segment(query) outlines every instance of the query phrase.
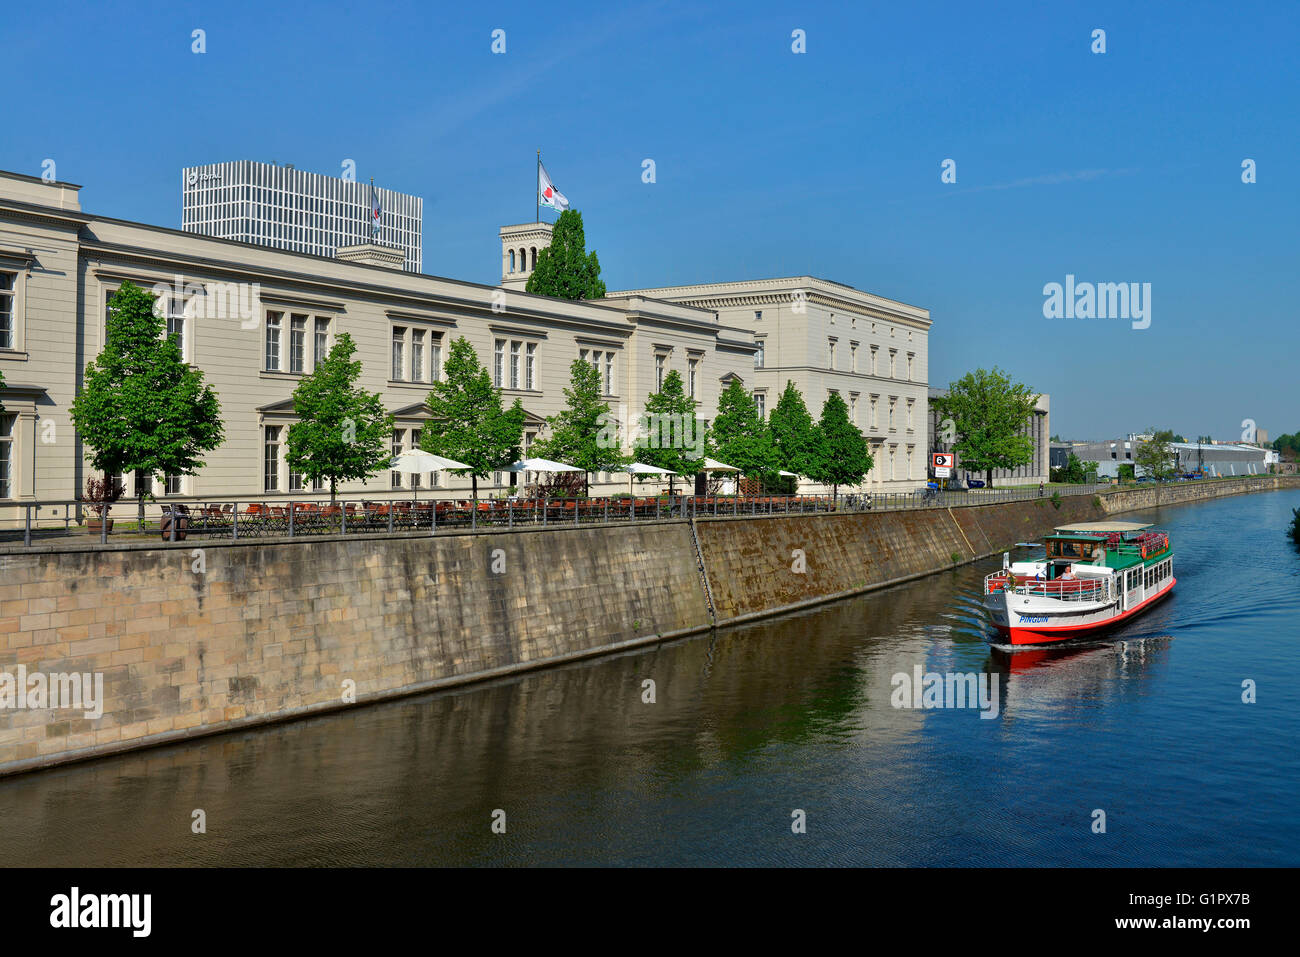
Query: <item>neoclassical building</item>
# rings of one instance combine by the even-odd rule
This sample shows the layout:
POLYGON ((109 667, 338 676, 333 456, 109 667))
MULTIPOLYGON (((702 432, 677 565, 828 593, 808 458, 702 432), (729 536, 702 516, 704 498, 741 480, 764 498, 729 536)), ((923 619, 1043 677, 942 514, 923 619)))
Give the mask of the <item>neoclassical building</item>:
MULTIPOLYGON (((22 513, 6 504, 70 499, 81 495, 90 474, 82 442, 68 416, 86 365, 103 347, 107 301, 125 280, 160 293, 169 333, 178 336, 185 359, 201 369, 220 398, 226 439, 194 476, 121 476, 128 497, 146 482, 155 496, 311 498, 329 494, 291 473, 284 458, 294 388, 344 331, 354 338, 363 370, 361 385, 380 394, 395 418, 394 452, 414 446, 429 415, 424 402, 451 339, 466 336, 510 402, 518 397, 527 413, 525 446, 544 434, 546 418, 562 409, 572 361, 583 357, 601 369, 607 400, 622 422, 634 422, 665 369, 691 372, 700 406, 712 410, 729 377, 752 375, 756 346, 750 330, 729 326, 708 309, 633 295, 597 302, 572 302, 528 294, 512 278, 503 254, 503 285, 490 286, 404 271, 401 252, 363 243, 325 257, 104 217, 82 210, 78 186, 0 171, 0 369, 6 382, 0 426, 0 522, 9 527, 22 513)), ((446 474, 405 476, 385 471, 366 482, 347 482, 340 490, 348 496, 409 494, 414 482, 437 496, 464 497, 469 480, 446 474)), ((625 490, 626 475, 596 476, 596 485, 625 490)), ((479 486, 505 491, 511 476, 498 473, 479 486)))
POLYGON ((721 324, 747 330, 756 343, 753 367, 744 377, 761 411, 770 411, 789 381, 795 383, 815 420, 829 394, 837 391, 848 406, 850 418, 867 438, 875 463, 863 487, 878 490, 907 490, 923 484, 927 475, 928 369, 928 335, 931 322, 928 310, 894 301, 827 280, 806 276, 609 292, 608 300, 654 299, 709 310, 721 324))
MULTIPOLYGON (((612 292, 602 301, 574 302, 529 294, 523 289, 551 235, 550 223, 528 223, 501 227, 501 284, 485 285, 407 271, 409 255, 387 246, 361 242, 325 256, 99 216, 82 210, 79 186, 0 171, 0 370, 6 382, 0 400, 0 525, 11 527, 23 514, 14 504, 79 498, 92 472, 68 411, 88 364, 103 348, 108 299, 127 280, 155 292, 185 359, 202 370, 220 399, 226 439, 195 476, 119 476, 127 497, 146 487, 156 497, 309 499, 329 495, 290 471, 285 456, 293 390, 344 331, 357 343, 363 387, 380 394, 395 419, 393 452, 415 447, 430 415, 424 402, 452 338, 467 337, 509 402, 518 397, 527 413, 524 448, 546 435, 546 418, 561 410, 573 360, 589 361, 601 372, 606 400, 621 423, 633 426, 669 371, 678 370, 703 419, 713 418, 721 390, 738 378, 767 412, 789 380, 797 385, 815 417, 829 392, 840 392, 855 422, 869 438, 876 463, 867 484, 876 488, 911 489, 925 480, 929 312, 825 280, 807 277, 612 292)), ((404 496, 417 487, 436 497, 465 497, 470 481, 449 474, 403 475, 386 471, 339 488, 346 496, 404 496)), ((596 492, 626 489, 625 474, 594 476, 596 492)), ((507 489, 512 476, 500 472, 479 485, 489 494, 507 489)))

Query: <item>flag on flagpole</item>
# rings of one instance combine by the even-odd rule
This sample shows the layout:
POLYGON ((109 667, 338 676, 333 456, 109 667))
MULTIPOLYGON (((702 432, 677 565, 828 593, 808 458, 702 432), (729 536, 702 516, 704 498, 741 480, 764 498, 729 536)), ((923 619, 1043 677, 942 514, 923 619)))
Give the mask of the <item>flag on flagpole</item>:
POLYGON ((371 185, 371 201, 372 231, 374 235, 378 235, 380 231, 380 222, 382 209, 372 180, 371 185))
POLYGON ((569 202, 566 197, 555 188, 543 166, 538 162, 538 188, 540 204, 561 211, 568 210, 569 202))

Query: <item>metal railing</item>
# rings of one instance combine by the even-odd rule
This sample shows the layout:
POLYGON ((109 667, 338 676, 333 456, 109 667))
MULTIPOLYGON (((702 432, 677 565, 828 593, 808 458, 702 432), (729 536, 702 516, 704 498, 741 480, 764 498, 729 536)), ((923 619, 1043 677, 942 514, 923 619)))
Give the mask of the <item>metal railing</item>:
POLYGON ((1036 597, 1045 597, 1065 602, 1079 602, 1108 601, 1111 596, 1111 580, 1107 578, 1080 578, 1050 581, 1017 577, 1015 585, 1009 588, 1006 570, 1001 570, 985 577, 985 594, 1011 590, 1014 594, 1036 597))
MULTIPOLYGON (((1042 497, 1035 488, 966 491, 921 489, 909 492, 855 493, 837 495, 673 496, 538 500, 534 499, 438 500, 386 499, 348 496, 335 502, 295 500, 276 495, 229 498, 171 497, 146 501, 143 517, 136 501, 120 501, 106 508, 107 521, 98 521, 99 504, 77 499, 0 504, 0 543, 21 541, 26 546, 73 536, 97 537, 101 541, 148 538, 175 541, 195 539, 209 540, 423 532, 435 534, 442 530, 600 524, 700 518, 789 516, 803 514, 934 509, 1030 500, 1042 497)), ((1064 495, 1093 494, 1109 487, 1088 485, 1054 489, 1064 495)))

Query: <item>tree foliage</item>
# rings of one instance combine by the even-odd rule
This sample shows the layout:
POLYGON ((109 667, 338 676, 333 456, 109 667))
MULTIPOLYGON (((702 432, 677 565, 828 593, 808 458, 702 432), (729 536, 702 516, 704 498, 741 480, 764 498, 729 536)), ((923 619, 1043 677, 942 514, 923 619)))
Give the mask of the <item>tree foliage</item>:
POLYGON ((616 425, 607 403, 602 400, 603 382, 600 372, 591 362, 576 358, 570 365, 571 383, 563 390, 567 405, 558 414, 547 419, 551 434, 548 438, 534 443, 531 454, 576 466, 584 470, 584 485, 588 484, 590 472, 615 471, 627 462, 620 449, 616 425))
POLYGON ((508 408, 503 407, 502 391, 492 385, 488 372, 480 363, 473 347, 466 338, 461 337, 451 342, 445 363, 443 380, 433 384, 427 402, 432 416, 421 431, 421 447, 426 451, 459 461, 472 467, 466 471, 472 477, 473 497, 477 501, 477 480, 513 463, 520 457, 525 413, 518 399, 508 408))
POLYGON ((1023 384, 1012 380, 1006 373, 996 367, 991 371, 981 368, 967 374, 949 386, 948 395, 933 398, 932 404, 941 416, 952 418, 957 436, 954 446, 960 467, 970 471, 984 471, 989 488, 993 485, 992 470, 1014 468, 1030 463, 1034 453, 1033 441, 1024 431, 1040 397, 1023 384))
POLYGON ((786 386, 768 417, 768 427, 775 465, 777 469, 808 477, 818 468, 823 456, 820 446, 820 435, 799 391, 789 379, 786 386))
POLYGON ((1170 430, 1162 430, 1148 429, 1150 437, 1139 442, 1134 453, 1134 465, 1142 468, 1143 472, 1161 482, 1169 478, 1175 473, 1177 461, 1175 451, 1169 446, 1174 440, 1174 433, 1170 430))
POLYGON ((831 392, 823 405, 820 419, 816 427, 819 457, 808 477, 819 483, 832 486, 833 495, 837 496, 839 485, 856 485, 861 483, 874 464, 865 438, 849 419, 848 408, 842 397, 836 392, 831 392))
POLYGON ((333 501, 339 480, 366 479, 386 466, 391 458, 391 439, 394 418, 387 411, 379 394, 367 391, 355 385, 362 372, 362 362, 351 360, 357 348, 349 333, 341 333, 326 357, 312 372, 301 379, 293 394, 293 407, 298 420, 289 427, 286 439, 286 460, 291 471, 302 474, 312 481, 328 480, 333 501))
POLYGON ((713 454, 724 463, 739 469, 742 476, 762 478, 776 472, 775 457, 767 425, 760 416, 755 402, 740 380, 733 378, 720 395, 717 415, 710 425, 709 438, 713 454))
POLYGON ((600 266, 596 252, 586 253, 585 238, 582 216, 578 211, 571 209, 562 212, 554 225, 550 244, 538 254, 536 266, 525 287, 527 292, 573 300, 590 300, 604 297, 606 293, 605 283, 600 279, 600 266))
MULTIPOLYGON (((193 474, 205 464, 199 456, 218 447, 225 438, 217 395, 204 382, 203 372, 184 361, 175 337, 165 336, 165 321, 155 309, 156 297, 130 282, 124 282, 110 300, 104 349, 86 366, 83 389, 70 405, 71 419, 89 450, 87 455, 92 467, 109 475, 138 471, 152 477, 193 474)), ((146 490, 138 489, 141 507, 146 490)))
POLYGON ((665 469, 682 476, 693 476, 703 469, 705 450, 708 444, 707 423, 697 418, 695 400, 686 394, 680 374, 672 369, 665 377, 661 389, 647 397, 635 444, 637 461, 665 469))

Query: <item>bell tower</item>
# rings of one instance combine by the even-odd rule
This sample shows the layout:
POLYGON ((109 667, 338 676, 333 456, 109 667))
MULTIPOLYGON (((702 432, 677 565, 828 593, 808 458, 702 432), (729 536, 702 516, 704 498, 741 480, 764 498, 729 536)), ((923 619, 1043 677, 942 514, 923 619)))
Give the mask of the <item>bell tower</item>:
POLYGON ((499 232, 502 246, 502 271, 501 286, 508 289, 523 290, 536 265, 538 254, 551 243, 553 225, 542 221, 501 227, 499 232))

